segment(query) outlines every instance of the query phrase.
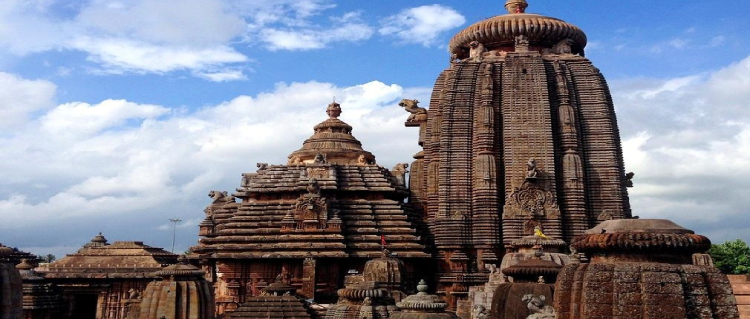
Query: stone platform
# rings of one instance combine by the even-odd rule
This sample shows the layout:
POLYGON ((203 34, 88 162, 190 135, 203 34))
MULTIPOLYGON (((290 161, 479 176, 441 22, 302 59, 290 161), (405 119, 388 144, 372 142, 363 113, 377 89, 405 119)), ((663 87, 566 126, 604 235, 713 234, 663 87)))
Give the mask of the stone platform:
POLYGON ((735 295, 740 316, 740 319, 750 319, 750 275, 728 275, 733 291, 735 295))

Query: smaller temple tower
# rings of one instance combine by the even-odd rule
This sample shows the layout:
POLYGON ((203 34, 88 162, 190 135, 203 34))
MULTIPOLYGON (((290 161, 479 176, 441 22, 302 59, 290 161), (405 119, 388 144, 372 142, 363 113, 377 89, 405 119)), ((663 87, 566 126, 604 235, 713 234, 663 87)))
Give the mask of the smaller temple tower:
MULTIPOLYGON (((398 282, 414 287, 418 278, 413 277, 417 269, 430 269, 430 259, 422 232, 421 219, 405 201, 409 193, 406 182, 407 164, 399 164, 390 170, 376 164, 375 156, 363 148, 361 142, 354 137, 351 126, 339 119, 342 109, 340 103, 332 102, 326 109, 327 119, 315 126, 313 135, 304 142, 301 148, 291 153, 285 165, 257 164, 257 172, 242 174, 241 184, 234 194, 218 191, 210 192, 213 201, 205 211, 206 217, 200 225, 200 242, 192 251, 207 272, 209 280, 215 283, 218 314, 231 312, 244 302, 262 294, 281 272, 284 284, 293 286, 301 297, 321 303, 335 302, 344 277, 351 271, 362 273, 370 259, 379 257, 384 246, 401 262, 398 282)), ((388 286, 391 291, 402 289, 388 286)))
POLYGON ((156 276, 162 277, 162 280, 149 283, 144 292, 140 305, 140 316, 136 319, 215 319, 213 289, 203 276, 204 272, 194 266, 187 264, 186 257, 182 256, 178 259, 179 263, 155 272, 156 276))

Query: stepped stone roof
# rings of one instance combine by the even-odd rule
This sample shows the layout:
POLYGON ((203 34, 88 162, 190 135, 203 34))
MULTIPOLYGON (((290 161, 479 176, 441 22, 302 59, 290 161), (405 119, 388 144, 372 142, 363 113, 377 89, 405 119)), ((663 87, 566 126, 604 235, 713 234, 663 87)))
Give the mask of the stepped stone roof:
POLYGON ((206 218, 200 225, 202 238, 199 245, 191 250, 200 254, 210 254, 215 258, 245 259, 250 258, 341 258, 350 257, 373 258, 381 255, 381 239, 385 238, 388 248, 398 256, 408 258, 428 258, 413 216, 404 199, 408 194, 404 180, 405 166, 398 166, 392 171, 375 164, 370 153, 362 150, 358 141, 351 136, 351 127, 337 119, 341 109, 339 104, 334 102, 328 106, 329 119, 316 126, 316 134, 305 142, 302 149, 293 153, 288 165, 271 165, 259 163, 257 173, 244 173, 241 185, 231 197, 225 192, 212 191, 213 202, 206 210, 206 218), (236 203, 234 197, 242 198, 242 203, 236 203))
POLYGON ((106 240, 102 241, 101 233, 76 252, 50 264, 45 271, 45 278, 151 278, 155 276, 154 272, 161 270, 164 266, 176 263, 178 256, 160 248, 148 246, 139 241, 117 241, 112 244, 107 244, 106 240))
POLYGON ((374 162, 375 158, 371 153, 363 150, 361 142, 352 135, 352 127, 344 122, 338 119, 342 111, 339 103, 333 102, 328 107, 326 111, 329 118, 314 127, 314 134, 304 142, 302 148, 289 155, 290 163, 311 163, 315 161, 315 157, 319 154, 326 154, 326 160, 333 163, 345 164, 346 163, 355 163, 359 160, 366 162, 374 162))

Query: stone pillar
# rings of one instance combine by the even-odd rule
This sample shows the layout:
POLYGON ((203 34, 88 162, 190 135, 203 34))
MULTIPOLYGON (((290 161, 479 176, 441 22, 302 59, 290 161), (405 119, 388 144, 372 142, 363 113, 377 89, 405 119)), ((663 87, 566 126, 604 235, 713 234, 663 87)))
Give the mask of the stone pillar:
POLYGON ((304 298, 309 299, 315 299, 315 294, 316 278, 317 262, 315 258, 309 257, 303 261, 303 268, 302 289, 301 294, 304 298))

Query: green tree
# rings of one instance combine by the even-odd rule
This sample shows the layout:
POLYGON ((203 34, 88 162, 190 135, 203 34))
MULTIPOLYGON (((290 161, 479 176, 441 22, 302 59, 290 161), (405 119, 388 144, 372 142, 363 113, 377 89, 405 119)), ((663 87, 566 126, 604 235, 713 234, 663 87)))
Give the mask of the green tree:
POLYGON ((56 256, 52 254, 49 254, 45 255, 37 255, 37 258, 43 263, 50 263, 56 260, 56 256))
POLYGON ((727 241, 722 244, 715 244, 709 249, 708 253, 712 258, 716 267, 726 274, 750 274, 750 246, 742 240, 738 239, 734 241, 727 241))

